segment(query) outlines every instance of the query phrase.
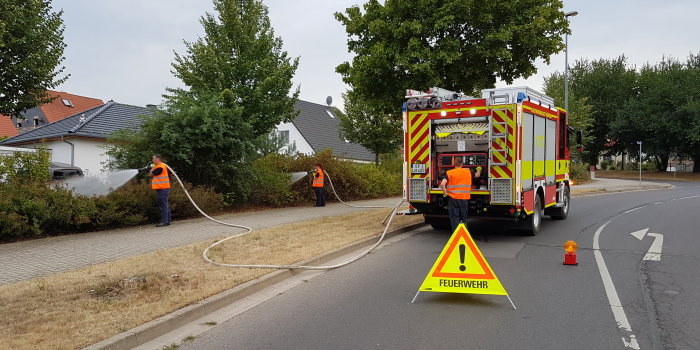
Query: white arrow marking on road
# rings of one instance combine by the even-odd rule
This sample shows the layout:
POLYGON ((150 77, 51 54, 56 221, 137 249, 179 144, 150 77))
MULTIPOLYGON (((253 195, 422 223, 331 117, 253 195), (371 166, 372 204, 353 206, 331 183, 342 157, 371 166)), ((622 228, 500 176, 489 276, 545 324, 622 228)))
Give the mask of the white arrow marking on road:
POLYGON ((633 232, 630 234, 632 235, 639 240, 642 240, 647 233, 649 229, 650 228, 647 228, 645 229, 633 232))
POLYGON ((643 259, 644 260, 660 261, 663 241, 663 235, 656 233, 648 233, 647 235, 655 238, 652 244, 647 253, 643 259))
POLYGON ((660 261, 663 242, 663 235, 656 233, 648 233, 649 228, 629 233, 639 240, 642 240, 645 236, 649 236, 654 237, 654 240, 643 260, 660 261))

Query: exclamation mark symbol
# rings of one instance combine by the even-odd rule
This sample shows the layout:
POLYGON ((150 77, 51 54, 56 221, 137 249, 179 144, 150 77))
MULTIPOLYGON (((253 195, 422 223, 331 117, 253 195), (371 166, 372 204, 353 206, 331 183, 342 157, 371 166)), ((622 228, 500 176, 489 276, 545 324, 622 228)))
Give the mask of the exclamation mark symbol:
POLYGON ((466 270, 466 266, 464 264, 465 259, 466 247, 463 243, 459 245, 460 261, 461 264, 459 268, 461 272, 466 270))

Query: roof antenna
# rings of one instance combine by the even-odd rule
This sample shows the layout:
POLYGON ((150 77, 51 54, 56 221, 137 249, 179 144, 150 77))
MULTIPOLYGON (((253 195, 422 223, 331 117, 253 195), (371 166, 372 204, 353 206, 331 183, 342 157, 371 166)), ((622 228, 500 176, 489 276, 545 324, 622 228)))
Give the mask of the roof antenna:
POLYGON ((327 96, 326 99, 326 104, 330 107, 332 103, 332 99, 333 100, 331 96, 327 96))

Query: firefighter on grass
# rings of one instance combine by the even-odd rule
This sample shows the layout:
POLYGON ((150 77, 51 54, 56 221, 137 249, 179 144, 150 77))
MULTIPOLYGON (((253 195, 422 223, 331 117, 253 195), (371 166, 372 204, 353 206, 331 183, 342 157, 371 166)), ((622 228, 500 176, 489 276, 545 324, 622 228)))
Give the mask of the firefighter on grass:
POLYGON ((324 177, 325 177, 323 169, 321 164, 316 164, 315 172, 314 170, 313 175, 313 181, 312 186, 315 192, 316 200, 315 207, 325 207, 324 181, 324 177))
MULTIPOLYGON (((458 156, 453 158, 454 169, 447 171, 447 177, 441 181, 440 187, 443 192, 444 196, 449 197, 448 212, 452 230, 453 233, 459 224, 463 222, 466 226, 467 220, 468 208, 472 184, 472 175, 470 170, 462 167, 463 163, 462 157, 458 156)), ((481 167, 477 167, 475 177, 479 178, 481 174, 481 167)))

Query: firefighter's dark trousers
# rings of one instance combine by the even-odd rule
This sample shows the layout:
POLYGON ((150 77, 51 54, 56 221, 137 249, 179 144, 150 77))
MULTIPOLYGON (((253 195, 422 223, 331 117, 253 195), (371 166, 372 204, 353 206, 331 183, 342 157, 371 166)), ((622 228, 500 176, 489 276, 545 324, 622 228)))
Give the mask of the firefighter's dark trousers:
POLYGON ((322 187, 314 187, 316 197, 316 201, 315 206, 317 207, 321 207, 325 206, 325 197, 324 188, 322 187))
POLYGON ((464 200, 454 199, 449 196, 448 207, 448 213, 453 233, 461 222, 462 223, 467 224, 467 220, 468 208, 469 200, 464 200))
POLYGON ((168 201, 170 189, 156 189, 157 198, 157 202, 161 213, 161 224, 170 224, 171 220, 171 214, 168 201))

